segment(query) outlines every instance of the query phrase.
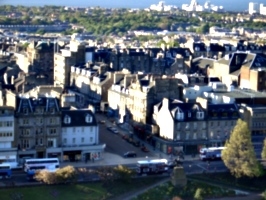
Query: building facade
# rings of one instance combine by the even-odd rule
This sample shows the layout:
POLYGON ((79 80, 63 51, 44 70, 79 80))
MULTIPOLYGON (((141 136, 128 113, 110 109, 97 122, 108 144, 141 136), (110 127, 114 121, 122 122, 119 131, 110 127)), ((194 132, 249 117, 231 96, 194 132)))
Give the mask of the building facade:
POLYGON ((0 164, 4 162, 12 162, 16 163, 18 161, 17 156, 17 147, 15 144, 15 121, 14 108, 9 106, 1 106, 0 109, 0 164))
POLYGON ((78 161, 82 160, 84 161, 93 160, 97 160, 102 159, 103 155, 103 151, 105 147, 105 144, 100 144, 99 139, 99 128, 94 114, 90 110, 86 109, 79 110, 63 109, 62 112, 62 143, 63 161, 78 161))

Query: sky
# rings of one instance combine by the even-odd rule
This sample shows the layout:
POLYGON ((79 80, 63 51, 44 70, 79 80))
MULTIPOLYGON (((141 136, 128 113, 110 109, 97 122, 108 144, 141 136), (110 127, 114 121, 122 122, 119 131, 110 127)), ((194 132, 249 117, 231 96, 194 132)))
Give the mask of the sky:
MULTIPOLYGON (((141 9, 149 7, 152 4, 158 4, 159 1, 153 0, 147 0, 143 1, 137 0, 111 0, 113 1, 107 0, 67 0, 69 1, 63 0, 55 0, 57 1, 51 0, 0 0, 0 5, 11 5, 38 6, 50 5, 63 6, 86 7, 94 6, 98 6, 108 8, 141 8, 141 9)), ((231 1, 233 0, 208 0, 213 4, 219 6, 223 6, 226 11, 244 11, 248 9, 248 4, 251 0, 240 0, 242 1, 237 0, 231 1)), ((175 5, 181 8, 182 4, 189 4, 191 0, 167 0, 164 2, 168 5, 175 5)), ((258 0, 253 2, 263 3, 266 5, 265 0, 258 0)), ((196 1, 202 5, 207 1, 201 0, 196 1)))

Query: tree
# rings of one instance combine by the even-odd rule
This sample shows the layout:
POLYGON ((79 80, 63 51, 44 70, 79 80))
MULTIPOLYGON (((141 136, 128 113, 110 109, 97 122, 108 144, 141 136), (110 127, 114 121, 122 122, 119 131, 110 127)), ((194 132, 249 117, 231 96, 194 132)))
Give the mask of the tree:
POLYGON ((119 166, 114 168, 114 173, 115 173, 117 178, 121 181, 127 183, 128 183, 133 179, 131 178, 137 174, 132 170, 125 166, 119 165, 119 166))
POLYGON ((239 178, 243 176, 253 177, 257 177, 261 175, 261 172, 259 164, 256 158, 256 156, 254 148, 251 141, 251 134, 248 127, 247 123, 239 119, 231 134, 230 138, 226 142, 225 147, 226 147, 222 152, 222 159, 227 167, 230 171, 232 175, 233 175, 237 178, 239 178))
POLYGON ((38 181, 45 182, 43 183, 50 184, 54 184, 63 183, 72 182, 76 181, 77 177, 77 173, 74 167, 72 166, 67 166, 57 170, 56 172, 50 172, 46 170, 43 170, 36 173, 35 178, 38 181))
POLYGON ((264 143, 263 148, 261 155, 262 159, 266 159, 266 139, 264 139, 264 143))

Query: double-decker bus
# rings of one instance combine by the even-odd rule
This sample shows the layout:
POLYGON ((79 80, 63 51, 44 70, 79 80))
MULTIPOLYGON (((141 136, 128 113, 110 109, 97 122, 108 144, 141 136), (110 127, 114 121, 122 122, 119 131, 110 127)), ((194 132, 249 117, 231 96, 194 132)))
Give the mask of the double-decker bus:
POLYGON ((227 147, 211 147, 207 148, 204 148, 200 149, 200 159, 204 161, 209 160, 217 160, 221 159, 221 155, 222 151, 223 150, 227 147))
POLYGON ((12 174, 12 170, 10 164, 0 164, 0 177, 3 178, 10 178, 12 174))
POLYGON ((165 159, 158 159, 154 160, 148 160, 138 161, 137 164, 136 172, 140 175, 143 174, 157 174, 161 173, 168 172, 169 167, 168 166, 168 161, 165 159))
POLYGON ((32 158, 34 159, 26 159, 24 165, 24 170, 27 174, 30 171, 49 170, 47 171, 54 172, 59 168, 59 162, 58 158, 46 158, 36 159, 32 158))

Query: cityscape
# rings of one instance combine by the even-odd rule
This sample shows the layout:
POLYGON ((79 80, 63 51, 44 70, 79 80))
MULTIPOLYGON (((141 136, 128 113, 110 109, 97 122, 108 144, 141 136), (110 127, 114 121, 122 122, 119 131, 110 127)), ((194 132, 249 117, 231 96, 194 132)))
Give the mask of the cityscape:
MULTIPOLYGON (((229 11, 224 4, 192 0, 178 6, 162 1, 144 8, 116 8, 46 5, 42 6, 0 5, 0 187, 9 188, 2 198, 20 199, 37 197, 28 195, 21 191, 15 192, 17 187, 30 185, 37 188, 41 184, 61 185, 90 183, 100 181, 107 190, 101 199, 141 199, 148 190, 148 186, 154 184, 157 177, 161 178, 156 187, 161 183, 168 184, 168 188, 174 187, 178 193, 168 194, 167 199, 221 199, 226 196, 245 196, 250 199, 265 199, 266 117, 266 4, 259 2, 247 2, 245 11, 229 11), (193 195, 180 189, 195 184, 193 180, 203 180, 202 184, 206 184, 216 177, 218 181, 226 173, 226 179, 257 181, 260 186, 244 186, 238 190, 235 185, 227 183, 223 193, 217 196, 217 188, 208 191, 199 186, 191 190, 193 195), (118 180, 123 182, 125 186, 135 179, 138 192, 113 191, 111 185, 118 180), (150 183, 144 181, 144 177, 154 177, 150 183), (143 178, 143 186, 139 178, 143 178)), ((51 195, 55 197, 62 195, 62 191, 57 188, 51 195)), ((212 187, 225 185, 214 181, 212 187)), ((68 199, 75 199, 75 195, 70 193, 68 199)), ((155 199, 166 199, 158 195, 155 199)), ((146 198, 153 199, 149 194, 146 198)))

